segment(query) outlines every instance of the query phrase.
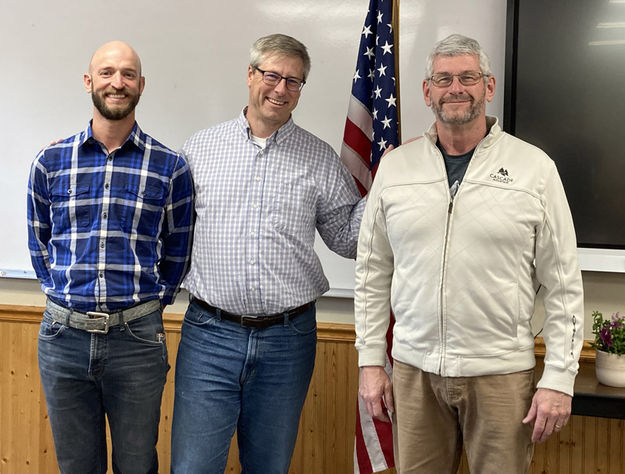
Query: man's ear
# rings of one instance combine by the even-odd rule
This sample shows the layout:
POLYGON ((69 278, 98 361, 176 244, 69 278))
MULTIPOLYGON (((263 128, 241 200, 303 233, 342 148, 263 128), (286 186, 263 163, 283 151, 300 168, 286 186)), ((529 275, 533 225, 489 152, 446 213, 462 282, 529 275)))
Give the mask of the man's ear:
POLYGON ((88 73, 84 73, 83 76, 83 84, 87 93, 91 93, 92 91, 92 79, 90 74, 88 73))
POLYGON ((430 86, 430 81, 426 79, 425 79, 422 84, 423 95, 424 97, 425 103, 429 108, 431 105, 431 100, 430 91, 431 93, 430 86))

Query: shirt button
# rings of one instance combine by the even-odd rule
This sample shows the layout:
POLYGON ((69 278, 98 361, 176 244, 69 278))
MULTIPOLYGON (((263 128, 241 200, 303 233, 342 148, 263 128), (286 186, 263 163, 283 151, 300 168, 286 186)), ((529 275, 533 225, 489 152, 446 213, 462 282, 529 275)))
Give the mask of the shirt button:
POLYGON ((255 264, 255 260, 251 259, 250 258, 249 263, 250 265, 254 265, 255 264))
POLYGON ((67 193, 71 195, 72 193, 72 189, 68 189, 67 193))
POLYGON ((102 213, 103 219, 107 219, 107 213, 105 212, 103 214, 102 213))
POLYGON ((105 243, 103 242, 100 243, 100 248, 104 249, 105 247, 105 243))
POLYGON ((260 181, 261 180, 260 176, 255 176, 255 181, 260 181))
POLYGON ((105 189, 109 189, 109 183, 107 183, 104 185, 105 189))
POLYGON ((113 157, 112 156, 108 156, 108 161, 112 161, 113 159, 113 157))
POLYGON ((98 276, 100 277, 98 278, 103 278, 104 276, 103 272, 100 272, 98 276))

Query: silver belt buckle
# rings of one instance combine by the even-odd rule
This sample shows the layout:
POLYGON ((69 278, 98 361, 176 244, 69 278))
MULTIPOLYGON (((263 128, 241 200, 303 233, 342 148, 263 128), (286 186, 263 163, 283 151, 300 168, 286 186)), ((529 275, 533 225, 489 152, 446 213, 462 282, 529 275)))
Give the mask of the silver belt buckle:
POLYGON ((240 318, 241 318, 240 325, 243 327, 245 327, 246 322, 249 321, 253 323, 253 322, 258 321, 259 317, 260 316, 250 315, 241 315, 240 318))
POLYGON ((87 329, 86 331, 90 333, 103 334, 107 334, 109 329, 109 319, 110 315, 106 313, 92 311, 88 311, 86 314, 95 321, 104 321, 104 329, 87 329))

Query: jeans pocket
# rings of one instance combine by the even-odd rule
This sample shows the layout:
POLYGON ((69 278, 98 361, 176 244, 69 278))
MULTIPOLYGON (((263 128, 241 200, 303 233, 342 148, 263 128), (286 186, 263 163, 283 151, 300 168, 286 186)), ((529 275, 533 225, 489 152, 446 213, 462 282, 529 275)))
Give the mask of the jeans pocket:
POLYGON ((300 335, 308 335, 312 333, 316 332, 317 327, 316 323, 315 310, 311 309, 293 319, 290 319, 288 323, 289 328, 297 334, 300 335))
POLYGON ((185 314, 183 323, 189 324, 193 326, 204 327, 208 327, 212 325, 217 319, 215 315, 204 311, 197 308, 195 304, 191 303, 188 308, 185 314))
POLYGON ((44 340, 53 340, 59 337, 68 327, 53 320, 53 318, 45 311, 43 319, 40 325, 39 335, 39 339, 44 340))
POLYGON ((132 337, 136 341, 152 345, 161 345, 165 343, 165 334, 162 319, 162 314, 160 310, 154 312, 126 323, 125 324, 125 328, 132 337))

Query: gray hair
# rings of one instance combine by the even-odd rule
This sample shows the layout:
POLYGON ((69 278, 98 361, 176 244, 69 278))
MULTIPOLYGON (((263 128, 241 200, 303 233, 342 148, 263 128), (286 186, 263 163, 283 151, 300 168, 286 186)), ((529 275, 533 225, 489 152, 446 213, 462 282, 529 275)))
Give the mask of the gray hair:
POLYGON ((306 80, 310 71, 311 65, 311 61, 306 46, 294 38, 283 34, 272 34, 258 39, 252 46, 250 50, 250 65, 255 68, 259 67, 267 55, 276 54, 289 57, 297 57, 302 60, 304 69, 303 71, 304 75, 303 79, 306 80))
POLYGON ((425 78, 428 79, 433 75, 433 66, 436 56, 449 56, 451 57, 460 55, 469 54, 478 56, 479 60, 480 69, 486 80, 488 76, 492 75, 489 58, 483 50, 479 43, 474 39, 458 34, 453 34, 436 43, 427 58, 426 63, 425 78))

